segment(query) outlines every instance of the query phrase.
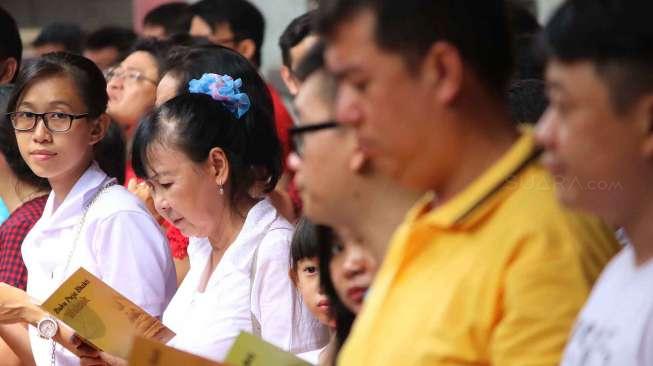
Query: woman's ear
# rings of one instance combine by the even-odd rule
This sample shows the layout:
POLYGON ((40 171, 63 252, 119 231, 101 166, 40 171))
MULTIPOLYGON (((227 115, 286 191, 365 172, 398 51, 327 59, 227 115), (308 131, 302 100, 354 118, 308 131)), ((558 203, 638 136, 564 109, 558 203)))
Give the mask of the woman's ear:
POLYGON ((96 119, 94 123, 91 123, 90 139, 89 144, 94 145, 101 141, 105 136, 111 122, 110 118, 105 112, 96 119))
POLYGON ((229 162, 225 153, 221 148, 215 147, 209 151, 208 159, 207 163, 208 163, 209 174, 214 177, 216 185, 221 186, 226 185, 230 172, 229 162))

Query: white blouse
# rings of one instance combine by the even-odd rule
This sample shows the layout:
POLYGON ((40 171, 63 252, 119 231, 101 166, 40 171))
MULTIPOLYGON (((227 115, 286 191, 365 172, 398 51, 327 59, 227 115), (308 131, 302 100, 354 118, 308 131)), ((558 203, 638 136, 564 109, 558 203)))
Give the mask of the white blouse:
POLYGON ((289 248, 293 230, 293 226, 280 216, 267 199, 258 203, 249 211, 244 224, 236 239, 227 249, 208 281, 204 292, 196 291, 209 262, 212 248, 207 238, 191 238, 188 250, 190 261, 190 269, 164 314, 163 322, 176 333, 169 345, 219 362, 223 360, 238 334, 242 331, 253 332, 252 315, 260 325, 259 336, 285 350, 297 353, 318 349, 328 342, 328 332, 299 301, 299 296, 289 277, 289 248), (255 261, 256 265, 253 284, 251 282, 252 266, 255 261))
MULTIPOLYGON (((83 208, 109 178, 94 162, 80 178, 58 208, 54 211, 55 192, 50 193, 42 216, 26 237, 22 245, 22 255, 28 271, 27 293, 41 303, 71 274, 81 266, 89 271, 154 316, 160 316, 176 290, 176 275, 170 252, 164 235, 156 222, 139 199, 120 186, 115 185, 104 191, 89 210, 73 252, 73 243, 82 214, 83 208), (70 264, 65 268, 70 255, 70 264)), ((49 366, 51 362, 52 342, 40 338, 34 328, 30 326, 30 338, 32 350, 37 365, 49 366)), ((79 359, 57 344, 56 357, 56 366, 79 365, 79 359)))

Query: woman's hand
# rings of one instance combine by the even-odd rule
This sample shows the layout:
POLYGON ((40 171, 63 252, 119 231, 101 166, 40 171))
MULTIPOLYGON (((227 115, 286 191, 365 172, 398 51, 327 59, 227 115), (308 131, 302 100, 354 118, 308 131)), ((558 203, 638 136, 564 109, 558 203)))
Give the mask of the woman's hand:
POLYGON ((4 283, 0 283, 0 323, 5 324, 9 324, 23 322, 29 323, 34 321, 32 311, 35 306, 31 301, 26 292, 20 289, 4 283))

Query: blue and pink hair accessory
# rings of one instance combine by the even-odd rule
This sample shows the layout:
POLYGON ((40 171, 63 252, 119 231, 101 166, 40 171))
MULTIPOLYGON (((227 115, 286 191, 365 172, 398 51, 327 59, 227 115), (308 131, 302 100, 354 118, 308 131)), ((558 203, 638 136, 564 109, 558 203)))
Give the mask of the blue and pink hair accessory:
POLYGON ((239 119, 248 111, 251 105, 250 98, 246 93, 240 92, 242 85, 242 80, 239 78, 235 80, 230 76, 211 73, 204 73, 200 79, 193 79, 189 81, 188 88, 189 92, 194 93, 201 93, 209 95, 215 100, 220 102, 233 114, 239 119))

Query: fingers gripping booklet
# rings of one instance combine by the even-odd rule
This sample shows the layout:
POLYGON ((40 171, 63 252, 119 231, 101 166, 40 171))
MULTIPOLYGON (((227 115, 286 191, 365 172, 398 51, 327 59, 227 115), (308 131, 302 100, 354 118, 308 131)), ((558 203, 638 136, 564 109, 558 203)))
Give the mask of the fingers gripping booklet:
POLYGON ((43 303, 41 307, 70 327, 88 344, 98 349, 122 358, 127 359, 134 337, 139 336, 165 343, 174 337, 174 333, 162 324, 160 320, 152 316, 92 274, 83 268, 79 268, 43 303))

